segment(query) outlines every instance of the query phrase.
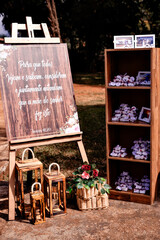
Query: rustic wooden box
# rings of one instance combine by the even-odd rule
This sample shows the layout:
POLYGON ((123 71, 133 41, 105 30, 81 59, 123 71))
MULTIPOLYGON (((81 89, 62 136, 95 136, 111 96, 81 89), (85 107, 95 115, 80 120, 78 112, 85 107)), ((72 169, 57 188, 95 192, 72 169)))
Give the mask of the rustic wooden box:
POLYGON ((108 196, 105 192, 105 194, 101 194, 100 189, 101 191, 101 185, 102 184, 98 183, 98 189, 95 187, 93 187, 89 189, 84 188, 80 189, 77 189, 76 197, 77 199, 77 205, 80 211, 81 210, 98 209, 107 208, 109 205, 108 200, 108 196))

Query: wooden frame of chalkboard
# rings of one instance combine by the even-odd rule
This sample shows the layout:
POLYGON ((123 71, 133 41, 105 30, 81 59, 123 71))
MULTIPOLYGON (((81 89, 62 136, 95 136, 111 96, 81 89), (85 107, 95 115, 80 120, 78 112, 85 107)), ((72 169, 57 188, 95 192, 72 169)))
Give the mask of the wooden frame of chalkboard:
MULTIPOLYGON (((15 166, 16 150, 22 148, 39 146, 60 143, 76 141, 78 145, 82 158, 83 162, 88 162, 88 160, 82 140, 82 133, 80 130, 73 89, 72 79, 68 54, 67 45, 65 44, 48 44, 38 45, 38 43, 54 43, 58 41, 53 38, 50 39, 47 32, 44 39, 35 39, 33 32, 34 28, 32 25, 31 21, 28 21, 28 25, 24 26, 14 23, 14 28, 16 35, 12 30, 12 37, 6 39, 6 43, 29 43, 29 45, 1 45, 0 50, 0 61, 1 69, 0 73, 1 79, 0 84, 2 95, 7 135, 9 146, 9 201, 8 220, 15 220, 15 166), (28 29, 29 38, 23 39, 17 38, 18 28, 28 29)), ((46 26, 41 28, 46 31, 46 26)))

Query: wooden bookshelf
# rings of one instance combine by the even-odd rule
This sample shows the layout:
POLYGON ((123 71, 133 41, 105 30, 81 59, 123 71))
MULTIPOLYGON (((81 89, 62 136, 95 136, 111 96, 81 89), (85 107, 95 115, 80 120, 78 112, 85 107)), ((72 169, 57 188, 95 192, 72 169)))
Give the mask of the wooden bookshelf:
POLYGON ((160 49, 156 48, 150 49, 105 49, 105 74, 106 96, 105 94, 106 102, 106 136, 107 180, 112 188, 110 198, 120 200, 150 204, 154 203, 157 191, 157 182, 160 169, 160 159, 159 161, 160 153, 160 133, 159 126, 160 120, 159 116, 160 108, 160 53, 160 49), (151 123, 149 124, 141 121, 131 122, 112 122, 112 118, 114 111, 122 102, 137 107, 140 111, 142 107, 147 107, 151 109, 151 123), (122 171, 128 171, 134 178, 141 179, 144 175, 148 175, 150 179, 150 191, 146 194, 138 194, 131 191, 124 192, 115 190, 115 181, 122 171), (150 140, 150 159, 146 160, 134 159, 131 154, 130 154, 124 158, 116 157, 111 157, 110 154, 113 148, 118 144, 130 150, 133 143, 133 141, 140 138, 150 140), (151 86, 147 86, 123 87, 109 86, 109 82, 117 75, 126 73, 132 76, 136 77, 139 71, 151 71, 151 86))

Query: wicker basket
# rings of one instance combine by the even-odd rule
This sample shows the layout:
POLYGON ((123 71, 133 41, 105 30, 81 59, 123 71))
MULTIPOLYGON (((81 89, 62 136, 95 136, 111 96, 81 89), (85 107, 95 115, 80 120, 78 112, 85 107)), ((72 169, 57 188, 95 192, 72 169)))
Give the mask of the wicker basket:
POLYGON ((109 207, 108 196, 105 192, 105 194, 101 194, 101 188, 102 186, 99 182, 98 184, 98 191, 96 187, 93 187, 89 189, 84 188, 80 189, 77 189, 76 197, 77 199, 77 203, 79 210, 99 209, 100 209, 109 207))

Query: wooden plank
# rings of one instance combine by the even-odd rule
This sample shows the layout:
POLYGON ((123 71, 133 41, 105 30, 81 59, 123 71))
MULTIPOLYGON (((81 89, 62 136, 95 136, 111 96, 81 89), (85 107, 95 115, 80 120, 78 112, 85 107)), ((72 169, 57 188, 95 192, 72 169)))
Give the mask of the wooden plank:
MULTIPOLYGON (((26 29, 26 24, 21 24, 17 23, 17 30, 26 30, 27 28, 26 29)), ((18 35, 18 33, 16 37, 17 39, 18 35)), ((12 34, 11 36, 13 37, 12 34)), ((15 24, 15 26, 16 26, 16 25, 15 24)))
POLYGON ((53 214, 52 198, 52 181, 49 181, 49 202, 50 216, 53 214))
POLYGON ((152 53, 151 58, 152 59, 151 64, 151 77, 152 81, 151 102, 151 167, 150 171, 151 179, 150 189, 151 193, 151 203, 153 203, 154 202, 157 190, 157 183, 159 171, 158 165, 159 167, 159 155, 158 157, 159 151, 159 138, 158 134, 159 128, 159 97, 160 85, 159 83, 160 79, 159 75, 160 69, 160 56, 159 52, 160 50, 155 48, 156 49, 152 49, 152 53))
POLYGON ((15 218, 15 158, 16 156, 15 151, 10 151, 9 154, 9 201, 8 205, 9 203, 8 214, 8 220, 14 220, 15 218))
MULTIPOLYGON (((159 125, 158 130, 158 141, 159 139, 158 144, 158 157, 159 155, 158 160, 159 158, 158 163, 158 169, 160 173, 160 116, 158 119, 158 127, 159 125)), ((158 113, 160 113, 160 95, 159 97, 160 91, 160 76, 159 73, 157 77, 158 77, 157 85, 158 83, 157 87, 158 91, 158 113)), ((157 58, 158 64, 158 68, 157 72, 160 71, 160 48, 158 48, 158 51, 157 49, 158 53, 157 58)))
POLYGON ((23 217, 25 215, 24 200, 24 190, 23 177, 23 173, 20 169, 19 176, 20 181, 21 195, 21 206, 20 206, 22 211, 23 217))
POLYGON ((126 87, 125 86, 119 87, 117 87, 107 86, 107 89, 126 89, 126 90, 130 89, 135 90, 133 89, 138 90, 136 89, 142 90, 140 89, 146 90, 144 89, 149 90, 152 88, 150 87, 140 86, 128 87, 130 86, 126 87))
POLYGON ((110 168, 109 164, 109 160, 108 156, 110 153, 110 147, 109 132, 109 128, 108 124, 107 124, 110 118, 109 114, 110 114, 111 111, 110 110, 111 107, 109 103, 109 99, 107 87, 109 82, 111 79, 111 71, 110 62, 108 58, 107 51, 106 49, 105 51, 105 56, 104 54, 105 60, 105 97, 106 101, 105 108, 106 127, 106 156, 107 162, 106 166, 107 178, 107 183, 110 184, 110 172, 109 168, 110 168))
POLYGON ((137 162, 142 163, 150 164, 152 162, 148 160, 139 160, 135 159, 132 157, 127 157, 129 158, 125 157, 126 158, 114 157, 108 156, 108 159, 113 160, 117 161, 115 160, 124 161, 135 162, 139 163, 137 162))
MULTIPOLYGON (((30 17, 26 17, 26 24, 29 38, 34 38, 34 33, 33 29, 34 29, 32 22, 32 18, 30 17)), ((39 27, 38 30, 42 29, 41 28, 39 23, 38 26, 39 27)))
POLYGON ((111 194, 120 194, 129 195, 138 196, 142 196, 146 198, 150 198, 150 196, 145 194, 142 194, 134 193, 130 191, 125 191, 127 192, 123 191, 119 191, 112 189, 110 190, 111 194))
POLYGON ((84 146, 82 140, 78 141, 77 140, 78 145, 81 155, 83 162, 85 162, 89 163, 88 160, 84 146))
POLYGON ((63 194, 64 208, 64 213, 66 213, 66 181, 67 180, 63 179, 63 194))
POLYGON ((156 104, 158 104, 158 100, 157 98, 157 103, 155 102, 155 98, 157 94, 157 88, 156 90, 157 80, 157 74, 156 70, 157 64, 157 53, 156 49, 153 49, 152 51, 151 60, 152 58, 151 65, 151 80, 152 78, 151 87, 152 87, 151 94, 151 134, 151 161, 150 176, 151 180, 150 185, 151 198, 151 202, 153 203, 155 196, 155 189, 157 174, 156 164, 157 160, 156 161, 157 155, 156 157, 157 149, 157 144, 158 142, 156 138, 158 136, 155 131, 157 130, 155 124, 157 124, 158 126, 157 120, 157 116, 156 104))
POLYGON ((40 173, 41 185, 42 191, 44 194, 44 186, 43 173, 43 163, 40 168, 40 173))
POLYGON ((35 158, 36 159, 30 159, 30 163, 29 161, 25 163, 25 160, 24 163, 22 163, 23 161, 20 162, 16 161, 16 164, 19 169, 25 169, 23 168, 33 167, 31 166, 36 167, 34 166, 40 167, 42 164, 39 160, 35 158))
POLYGON ((29 167, 26 166, 26 167, 19 169, 20 170, 23 172, 26 172, 37 169, 40 169, 42 165, 41 163, 41 166, 38 166, 34 165, 36 166, 33 165, 29 167))
POLYGON ((12 33, 11 31, 12 38, 17 38, 18 32, 18 23, 12 23, 12 33))
POLYGON ((152 48, 135 48, 137 49, 134 48, 132 49, 105 49, 106 52, 121 52, 125 51, 123 52, 132 51, 130 52, 134 51, 138 51, 136 52, 141 51, 152 51, 152 48))
POLYGON ((61 180, 65 179, 64 173, 63 175, 61 172, 57 175, 53 175, 48 173, 43 174, 46 176, 44 177, 49 179, 47 180, 52 180, 54 182, 63 181, 61 180))
POLYGON ((51 38, 48 28, 46 23, 41 23, 42 28, 46 39, 47 37, 48 39, 51 38))
MULTIPOLYGON (((3 110, 2 101, 0 98, 0 117, 1 115, 0 120, 0 130, 2 131, 4 129, 5 129, 5 120, 3 110)), ((0 96, 1 98, 1 93, 0 96)), ((1 136, 2 136, 2 135, 1 134, 1 136)), ((5 131, 5 130, 4 130, 4 131, 5 131)))
MULTIPOLYGON (((160 111, 160 73, 159 75, 160 71, 160 48, 158 48, 157 51, 157 79, 158 77, 157 82, 158 97, 157 95, 158 99, 158 158, 157 165, 158 171, 157 173, 159 178, 160 168, 160 119, 159 115, 160 111)), ((159 187, 157 182, 157 188, 159 187)), ((157 191, 158 193, 158 188, 157 191)))
POLYGON ((139 127, 151 127, 151 124, 145 123, 141 122, 143 121, 129 122, 110 122, 109 120, 108 125, 118 125, 136 127, 134 126, 139 127))
POLYGON ((82 138, 82 136, 71 136, 62 138, 51 139, 47 139, 43 141, 44 140, 38 141, 28 142, 24 143, 26 142, 14 144, 10 144, 10 150, 19 149, 30 147, 41 146, 52 144, 60 143, 69 142, 76 141, 80 141, 82 138))
POLYGON ((83 135, 81 134, 84 132, 80 132, 76 133, 69 133, 67 134, 53 135, 46 136, 34 138, 25 139, 15 140, 11 140, 10 143, 11 144, 23 143, 30 142, 45 140, 62 138, 67 138, 71 136, 75 136, 79 137, 83 135))
POLYGON ((44 43, 42 44, 50 43, 59 44, 60 42, 60 38, 56 37, 50 38, 47 39, 43 37, 41 39, 40 37, 34 38, 23 37, 15 38, 5 37, 4 40, 6 44, 22 44, 23 41, 23 44, 39 44, 44 43))
POLYGON ((109 198, 112 199, 126 201, 140 203, 147 204, 151 204, 151 199, 149 195, 139 194, 137 194, 129 192, 125 192, 123 191, 119 192, 115 190, 110 190, 110 193, 109 198))
POLYGON ((34 38, 34 30, 41 30, 41 25, 39 24, 33 24, 32 22, 32 18, 30 17, 26 17, 26 26, 28 33, 29 38, 34 38))

